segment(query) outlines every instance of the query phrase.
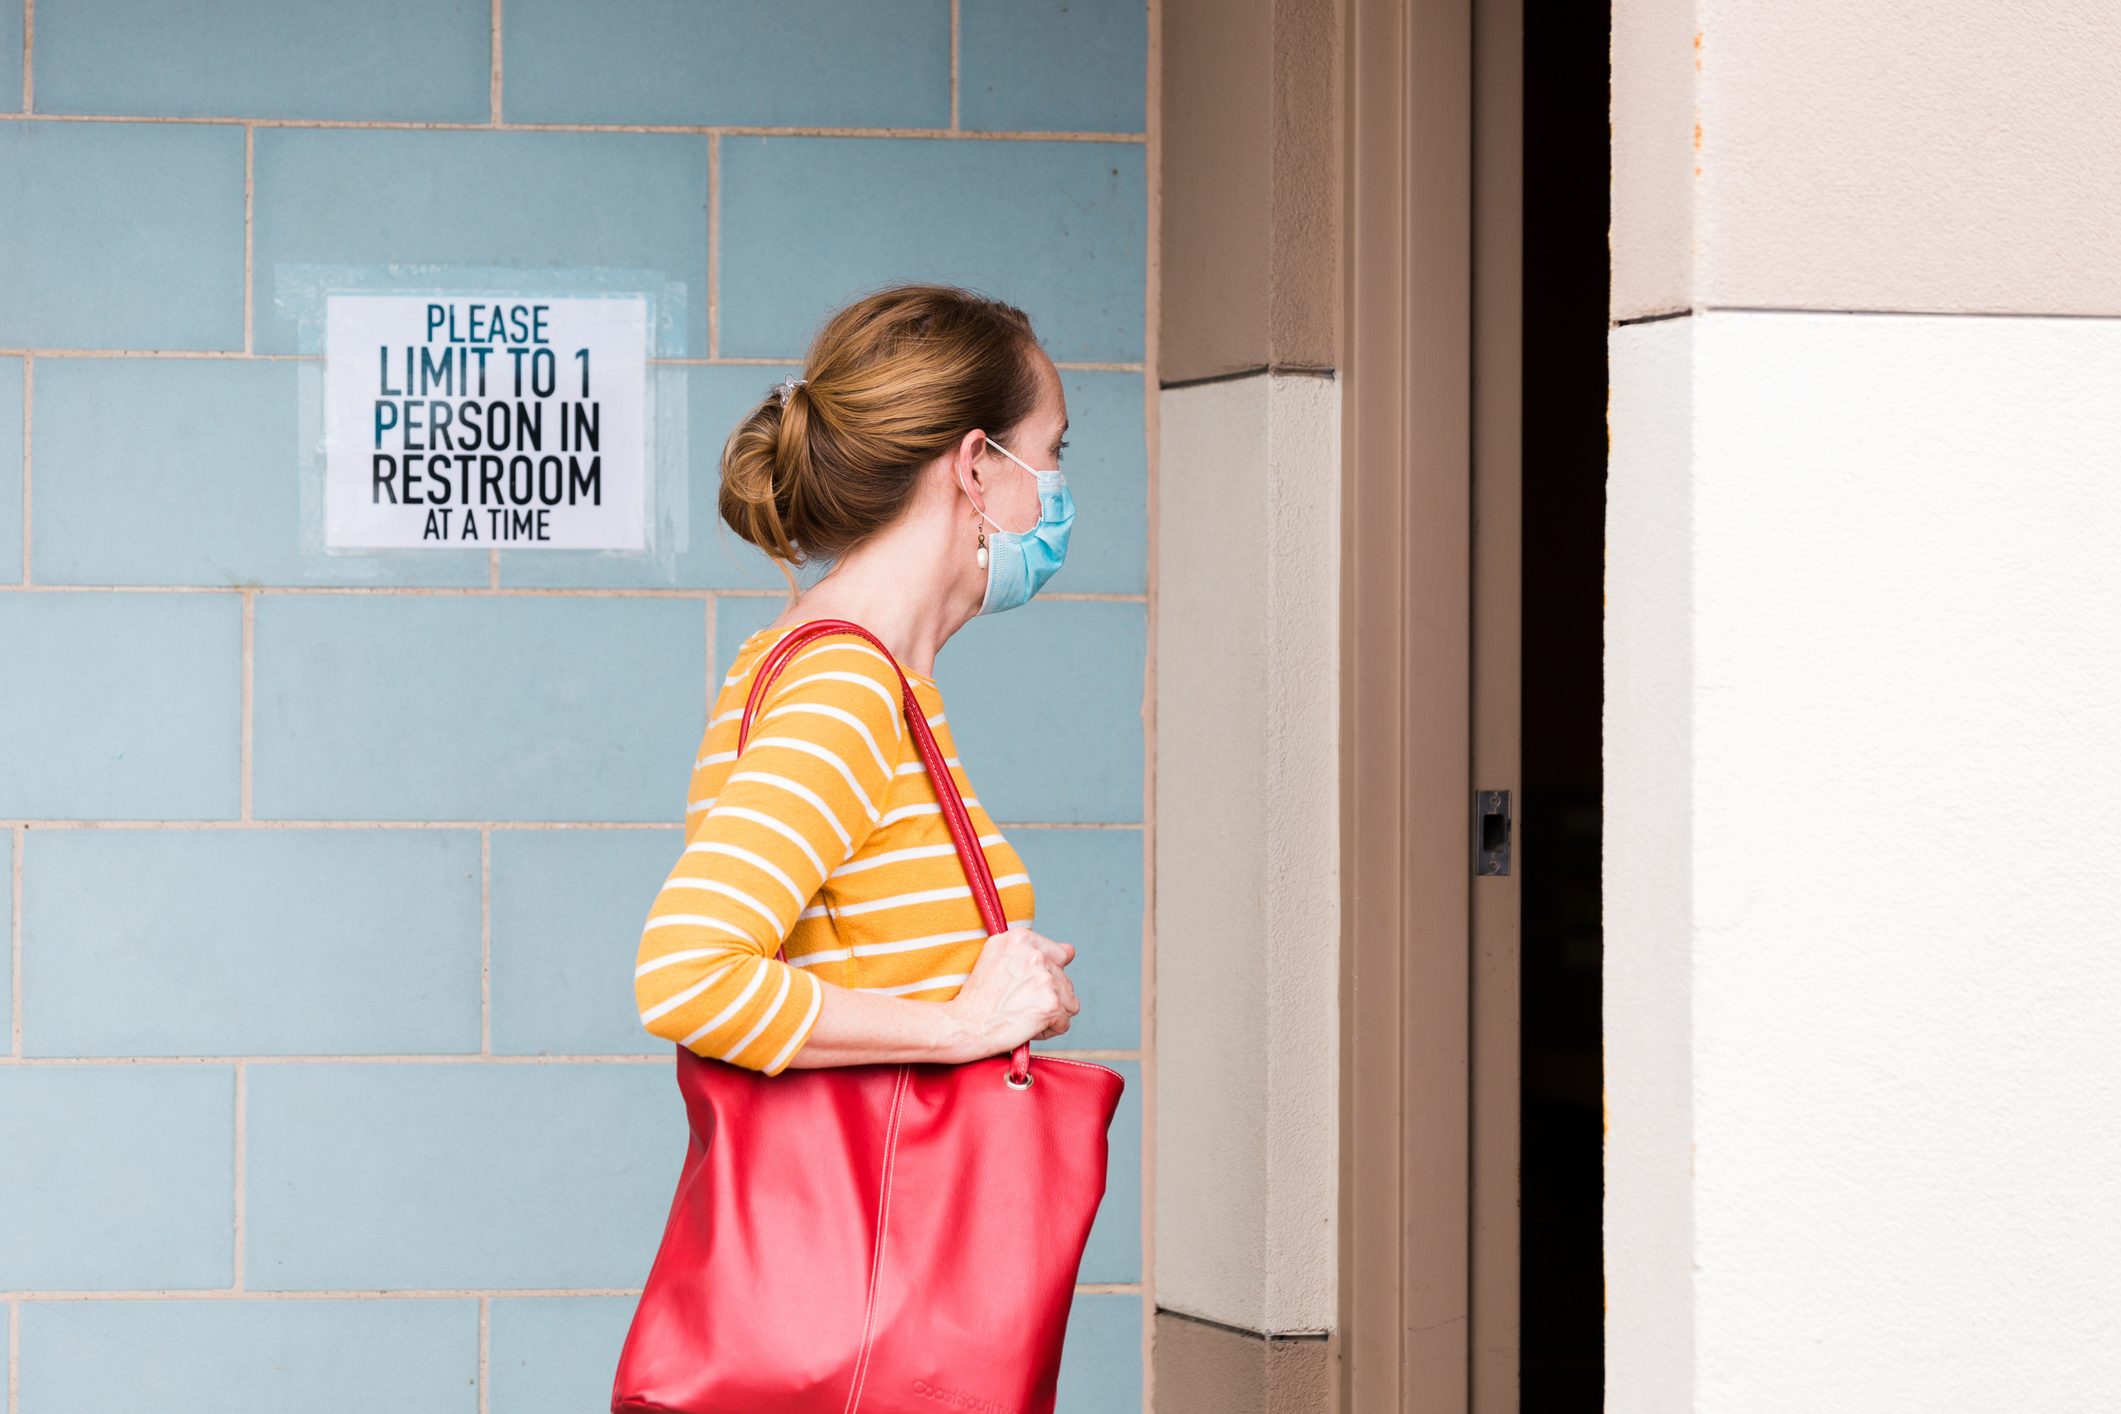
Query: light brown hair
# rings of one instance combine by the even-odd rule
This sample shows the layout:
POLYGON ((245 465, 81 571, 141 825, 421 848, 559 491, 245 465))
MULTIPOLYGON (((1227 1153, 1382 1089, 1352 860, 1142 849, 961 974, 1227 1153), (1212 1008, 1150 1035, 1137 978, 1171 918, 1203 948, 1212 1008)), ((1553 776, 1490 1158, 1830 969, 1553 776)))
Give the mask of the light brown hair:
POLYGON ((973 427, 1003 436, 1034 411, 1041 388, 1032 354, 1039 344, 1024 310, 966 288, 917 282, 868 293, 831 316, 805 356, 804 381, 783 399, 775 388, 733 429, 722 450, 719 512, 725 524, 773 558, 796 591, 792 567, 834 558, 896 519, 911 499, 919 469, 947 451, 973 427))

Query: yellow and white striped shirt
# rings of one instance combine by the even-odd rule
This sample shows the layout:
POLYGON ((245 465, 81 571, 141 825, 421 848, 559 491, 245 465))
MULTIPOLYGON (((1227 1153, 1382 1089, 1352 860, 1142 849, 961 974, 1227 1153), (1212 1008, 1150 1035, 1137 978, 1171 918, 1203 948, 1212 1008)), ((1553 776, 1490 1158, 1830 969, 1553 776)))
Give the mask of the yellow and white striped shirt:
MULTIPOLYGON (((852 988, 941 1002, 955 996, 988 936, 904 713, 898 676, 885 656, 859 635, 833 632, 811 640, 785 664, 756 711, 741 758, 736 755, 738 729, 755 668, 793 624, 754 633, 741 645, 719 691, 691 777, 685 846, 651 907, 638 947, 635 992, 643 1027, 700 1054, 775 1075, 785 1068, 814 1027, 823 1000, 821 979, 852 988), (787 963, 773 956, 785 938, 787 963)), ((936 683, 908 669, 906 673, 985 851, 1009 923, 1031 923, 1036 895, 1021 860, 984 811, 959 763, 936 683)))

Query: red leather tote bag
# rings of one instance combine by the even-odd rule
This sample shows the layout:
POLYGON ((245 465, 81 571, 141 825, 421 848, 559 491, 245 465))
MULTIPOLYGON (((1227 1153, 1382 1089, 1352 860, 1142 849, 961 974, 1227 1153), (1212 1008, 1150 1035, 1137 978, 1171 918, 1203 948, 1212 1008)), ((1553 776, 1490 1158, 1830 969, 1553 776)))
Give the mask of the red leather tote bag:
MULTIPOLYGON (((773 1076, 676 1047, 677 1075, 691 1134, 665 1230, 623 1344, 610 1409, 622 1414, 1052 1414, 1068 1312, 1088 1233, 1107 1184, 1108 1135, 1125 1079, 1110 1067, 1031 1053, 1029 1045, 969 1063, 878 1063, 784 1070, 773 1076)), ((912 690, 900 671, 904 710, 990 936, 1008 926, 984 851, 912 690)), ((876 636, 846 620, 808 620, 784 636, 760 665, 740 726, 739 751, 764 688, 801 644, 825 632, 857 632, 896 662, 876 636)))

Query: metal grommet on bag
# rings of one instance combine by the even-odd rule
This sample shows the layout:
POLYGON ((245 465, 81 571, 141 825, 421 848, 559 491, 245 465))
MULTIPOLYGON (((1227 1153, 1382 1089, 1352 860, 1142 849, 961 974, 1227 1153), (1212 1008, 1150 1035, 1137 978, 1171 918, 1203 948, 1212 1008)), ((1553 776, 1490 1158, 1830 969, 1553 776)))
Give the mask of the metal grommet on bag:
POLYGON ((1031 1085, 1033 1080, 1032 1074, 1027 1070, 1021 1080, 1011 1073, 1005 1070, 1004 1077, 1005 1082, 1013 1089, 1020 1090, 1028 1089, 1031 1085))

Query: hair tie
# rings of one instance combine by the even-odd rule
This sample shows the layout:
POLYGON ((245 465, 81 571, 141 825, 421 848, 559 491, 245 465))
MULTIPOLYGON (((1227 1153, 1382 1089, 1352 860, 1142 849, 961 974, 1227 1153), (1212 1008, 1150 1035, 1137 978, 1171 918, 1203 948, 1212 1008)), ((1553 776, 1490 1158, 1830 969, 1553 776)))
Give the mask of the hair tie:
POLYGON ((795 387, 801 386, 807 383, 807 378, 795 377, 791 376, 780 381, 775 387, 781 407, 785 408, 795 387))

